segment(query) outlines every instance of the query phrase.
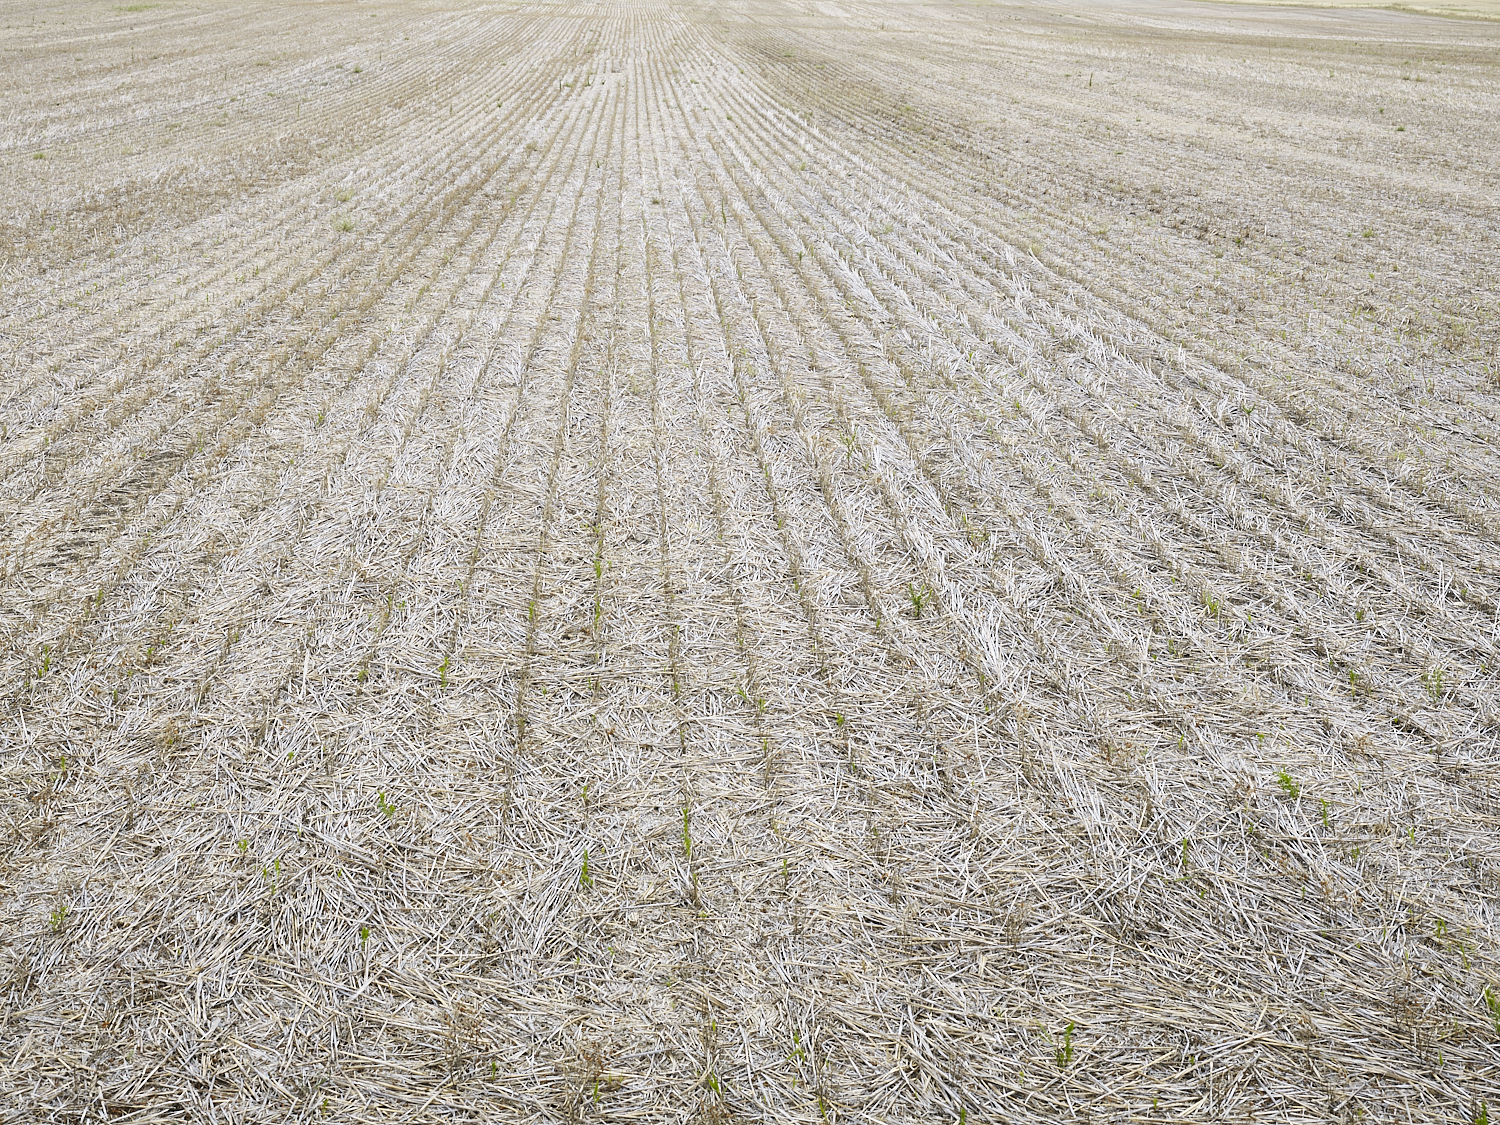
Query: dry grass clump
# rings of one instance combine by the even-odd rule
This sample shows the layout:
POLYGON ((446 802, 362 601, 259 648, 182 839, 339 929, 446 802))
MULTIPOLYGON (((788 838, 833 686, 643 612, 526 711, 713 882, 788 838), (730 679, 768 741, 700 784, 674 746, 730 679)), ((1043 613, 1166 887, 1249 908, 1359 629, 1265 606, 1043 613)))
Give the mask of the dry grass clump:
POLYGON ((0 338, 0 1120, 339 1120, 1214 1121, 1485 1121, 1500 1110, 1499 846, 1500 363, 1491 154, 1500 150, 1496 26, 1383 12, 1097 7, 595 5, 581 2, 512 11, 378 5, 35 7, 7 18, 10 136, 0 142, 0 338))

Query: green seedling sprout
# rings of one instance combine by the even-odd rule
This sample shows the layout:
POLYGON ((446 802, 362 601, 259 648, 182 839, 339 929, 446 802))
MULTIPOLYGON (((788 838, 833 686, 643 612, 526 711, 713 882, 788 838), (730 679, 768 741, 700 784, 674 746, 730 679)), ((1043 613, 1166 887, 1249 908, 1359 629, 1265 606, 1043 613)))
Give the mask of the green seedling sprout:
POLYGON ((579 886, 586 888, 592 888, 594 881, 589 869, 589 853, 587 848, 585 848, 583 854, 579 880, 579 886))
POLYGON ((787 1056, 788 1062, 794 1059, 798 1062, 803 1062, 806 1058, 806 1052, 800 1043, 800 1034, 796 1029, 792 1029, 792 1035, 794 1043, 794 1048, 787 1056))
POLYGON ((1425 688, 1435 704, 1440 702, 1444 693, 1444 670, 1438 666, 1423 673, 1421 678, 1425 688))
POLYGON ((1061 1045, 1056 1049, 1055 1056, 1059 1069, 1066 1069, 1074 1057, 1073 1036, 1075 1022, 1070 1020, 1063 1030, 1061 1045))
POLYGON ((1277 782, 1283 792, 1294 799, 1300 796, 1301 789, 1299 783, 1283 768, 1277 772, 1277 782))
POLYGON ((908 592, 915 616, 921 618, 924 607, 932 600, 932 591, 925 584, 919 588, 908 582, 908 592))

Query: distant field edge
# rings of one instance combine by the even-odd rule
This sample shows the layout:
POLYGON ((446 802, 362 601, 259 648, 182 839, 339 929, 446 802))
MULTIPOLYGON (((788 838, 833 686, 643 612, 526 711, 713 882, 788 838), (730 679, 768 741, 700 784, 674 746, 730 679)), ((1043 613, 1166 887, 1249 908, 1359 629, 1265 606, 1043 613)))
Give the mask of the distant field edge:
POLYGON ((1330 8, 1343 9, 1360 8, 1408 13, 1418 15, 1493 21, 1500 20, 1500 0, 1479 0, 1473 3, 1461 4, 1372 3, 1361 0, 1206 0, 1206 2, 1242 6, 1298 8, 1330 8))

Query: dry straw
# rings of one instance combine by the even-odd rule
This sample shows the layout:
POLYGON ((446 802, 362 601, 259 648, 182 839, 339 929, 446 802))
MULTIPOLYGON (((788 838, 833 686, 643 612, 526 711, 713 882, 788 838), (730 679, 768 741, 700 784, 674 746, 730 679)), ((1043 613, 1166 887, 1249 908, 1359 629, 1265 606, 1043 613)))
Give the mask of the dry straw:
POLYGON ((0 1120, 1435 1121, 1477 1124, 1500 1112, 1497 794, 1500 380, 1489 154, 1500 150, 1495 26, 1349 13, 1004 9, 952 5, 724 8, 643 3, 525 9, 44 7, 8 33, 9 133, 0 143, 0 583, 0 1120))

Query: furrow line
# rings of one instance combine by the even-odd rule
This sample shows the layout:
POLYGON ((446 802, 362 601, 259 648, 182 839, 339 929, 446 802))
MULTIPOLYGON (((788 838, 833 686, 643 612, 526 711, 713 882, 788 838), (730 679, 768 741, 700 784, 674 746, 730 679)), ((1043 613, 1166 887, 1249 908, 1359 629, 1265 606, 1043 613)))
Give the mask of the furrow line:
MULTIPOLYGON (((1241 361, 1199 332, 1193 348, 1202 364, 1197 374, 1212 372, 1215 381, 1229 380, 1261 401, 1276 405, 1282 417, 1292 419, 1298 427, 1298 447, 1308 452, 1313 441, 1352 454, 1363 467, 1344 468, 1354 474, 1378 473, 1383 480, 1398 480, 1416 502, 1432 501, 1447 515, 1487 537, 1494 532, 1489 520, 1464 498, 1447 494, 1434 498, 1408 484, 1400 467, 1370 444, 1348 436, 1347 424, 1340 429, 1293 394, 1278 394, 1262 380, 1258 382, 1241 361), (1316 439, 1303 429, 1311 420, 1316 439)), ((1064 283, 1097 298, 1115 317, 1130 317, 1136 323, 1151 329, 1159 341, 1175 341, 1175 334, 1146 302, 1097 275, 1082 275, 1060 252, 1045 251, 1037 263, 1064 283)), ((968 227, 1013 246, 1027 243, 1022 231, 1013 230, 992 212, 969 213, 954 200, 946 202, 917 191, 909 179, 897 177, 898 184, 907 194, 941 204, 955 226, 968 227)), ((943 181, 912 154, 883 139, 889 132, 877 129, 865 118, 866 141, 873 147, 927 172, 923 181, 934 185, 943 181)), ((873 174, 868 160, 854 156, 821 131, 807 125, 807 130, 866 174, 873 174)), ((1087 257, 1088 246, 1078 240, 1068 225, 1059 221, 1052 230, 1053 240, 1070 243, 1070 253, 1087 257)), ((1297 355, 1288 352, 1282 363, 1298 368, 1302 386, 1318 372, 1304 367, 1297 355)), ((1126 332, 1118 326, 1107 331, 1111 344, 1122 352, 1130 350, 1126 332)), ((1150 349, 1157 362, 1170 362, 1170 352, 1162 342, 1150 349)), ((1030 278, 1044 290, 1049 288, 1045 273, 1030 278)), ((882 166, 885 175, 893 175, 889 160, 882 166)), ((849 115, 859 118, 858 110, 849 115)))
MULTIPOLYGON (((948 259, 954 262, 968 257, 969 268, 958 273, 956 278, 964 288, 976 284, 980 278, 991 276, 994 272, 990 264, 991 258, 987 252, 980 252, 977 261, 973 251, 956 240, 950 231, 921 219, 919 223, 928 239, 927 246, 941 246, 960 257, 948 259)), ((1139 367, 1139 363, 1129 358, 1117 343, 1112 353, 1113 359, 1123 367, 1132 370, 1139 367)), ((1383 534, 1401 549, 1409 550, 1411 545, 1401 543, 1382 531, 1372 520, 1367 522, 1370 533, 1379 536, 1383 534)), ((1425 528, 1442 541, 1459 546, 1449 533, 1440 528, 1425 528)), ((1082 334, 1094 348, 1102 347, 1102 342, 1075 327, 1071 331, 1076 334, 1082 334)), ((1020 308, 1019 295, 1013 282, 1008 295, 1012 299, 1016 308, 1020 308)), ((1212 412, 1203 404, 1197 404, 1203 412, 1206 420, 1211 418, 1212 412)), ((1293 444, 1297 444, 1297 435, 1278 433, 1279 438, 1292 438, 1293 444)), ((859 161, 862 170, 873 178, 873 174, 859 161)), ((976 326, 974 330, 982 339, 984 332, 976 326)), ((1472 560, 1474 552, 1470 549, 1464 553, 1472 560)), ((911 192, 909 185, 903 185, 903 191, 911 192)), ((1005 302, 1002 307, 1009 308, 1013 302, 1005 302)), ((909 216, 892 216, 898 220, 905 219, 909 216)), ((1014 258, 1007 253, 1014 269, 1014 258)), ((950 207, 950 217, 957 217, 950 207)), ((1023 326, 1020 330, 1024 333, 1027 329, 1023 326)), ((1154 406, 1154 398, 1149 401, 1154 406)))
MULTIPOLYGON (((377 328, 369 338, 361 365, 369 362, 376 354, 375 349, 384 335, 383 331, 377 328)), ((325 334, 319 346, 325 350, 335 342, 337 335, 336 329, 325 334)), ((407 246, 403 258, 404 264, 413 261, 420 250, 420 246, 407 246)), ((475 212, 470 216, 468 229, 470 233, 480 216, 475 212)), ((358 369, 346 380, 346 386, 351 384, 358 376, 358 369)), ((402 270, 392 270, 390 275, 393 280, 400 277, 402 270)), ((455 205, 445 209, 450 216, 458 210, 455 205)), ((168 478, 171 474, 157 474, 168 478)), ((467 238, 467 232, 460 237, 467 238)), ((144 501, 136 500, 138 505, 144 501)), ((261 384, 266 380, 263 375, 261 384)), ((221 456, 225 450, 219 450, 221 456)), ((220 414, 225 413, 221 407, 220 414)), ((491 169, 492 173, 498 169, 491 169)))
MULTIPOLYGON (((373 429, 381 404, 423 347, 423 343, 451 313, 451 299, 461 289, 477 262, 504 227, 503 222, 491 225, 488 237, 471 252, 469 271, 460 271, 449 292, 448 298, 436 301, 436 310, 428 317, 427 324, 403 350, 403 356, 382 388, 361 413, 361 423, 324 465, 318 494, 326 494, 331 480, 350 455, 373 429)), ((431 398, 441 371, 441 363, 426 390, 419 395, 415 414, 409 414, 401 429, 401 446, 390 454, 385 471, 360 473, 361 479, 375 478, 375 493, 366 504, 370 519, 376 518, 374 507, 394 465, 415 427, 416 420, 431 398)), ((500 266, 490 277, 480 302, 482 306, 498 281, 504 276, 504 265, 522 244, 521 240, 538 203, 545 198, 547 186, 556 172, 567 134, 563 132, 564 143, 554 155, 553 168, 536 187, 524 216, 511 235, 510 242, 500 266)), ((234 613, 221 608, 221 615, 226 618, 224 637, 216 647, 215 667, 223 666, 242 627, 246 606, 258 595, 252 585, 238 600, 239 607, 234 613)), ((282 566, 263 565, 255 569, 275 573, 290 561, 292 547, 301 541, 302 530, 318 505, 298 505, 297 526, 266 540, 267 545, 275 545, 283 554, 282 566)), ((243 569, 242 552, 226 544, 221 554, 221 568, 233 564, 236 569, 243 569)), ((535 260, 533 256, 513 288, 512 318, 522 293, 526 276, 535 260)), ((201 700, 212 682, 213 672, 211 668, 201 677, 196 697, 201 700)), ((475 385, 486 376, 490 361, 485 359, 475 379, 475 385)), ((275 494, 264 497, 257 508, 267 508, 277 502, 275 494)), ((465 329, 461 328, 457 343, 450 344, 450 349, 460 347, 465 329)), ((316 476, 315 466, 308 466, 306 473, 316 476)))
MULTIPOLYGON (((384 693, 384 676, 371 677, 376 658, 395 619, 396 594, 409 578, 414 559, 424 546, 425 535, 414 534, 400 551, 387 579, 380 583, 377 593, 384 595, 383 608, 377 609, 377 620, 355 669, 355 694, 384 693)), ((495 465, 478 528, 476 543, 481 542, 501 472, 508 466, 510 440, 530 383, 528 376, 546 333, 546 315, 537 315, 519 368, 516 395, 497 442, 495 465)), ((423 492, 421 512, 396 521, 398 526, 424 527, 440 485, 452 469, 452 458, 459 433, 457 427, 447 427, 439 463, 445 468, 432 474, 423 492)), ((574 198, 574 211, 560 236, 557 264, 549 290, 555 299, 565 273, 581 196, 574 198)), ((515 324, 525 299, 527 283, 542 256, 534 252, 525 262, 514 286, 506 324, 515 324)), ((557 164, 567 152, 568 164, 562 183, 571 180, 581 149, 569 147, 575 135, 562 134, 557 147, 557 164)), ((468 401, 494 368, 488 357, 478 368, 464 401, 468 401)), ((604 117, 580 113, 578 132, 599 131, 604 117)), ((431 674, 441 683, 448 675, 440 660, 434 662, 431 674)), ((278 688, 264 693, 268 715, 275 708, 278 688)), ((560 195, 554 195, 542 230, 549 229, 560 195)), ((519 229, 506 254, 507 259, 522 246, 519 229)), ((402 449, 413 430, 414 415, 403 428, 402 449)), ((372 504, 365 504, 372 527, 378 516, 372 504)), ((546 198, 545 186, 539 188, 534 199, 546 198)), ((495 332, 495 340, 504 340, 506 332, 495 332)), ((491 280, 492 286, 503 274, 498 270, 491 280)), ((550 299, 540 310, 552 307, 550 299)), ((467 572, 472 579, 472 562, 467 572)), ((477 546, 470 558, 477 558, 477 546)))
MULTIPOLYGON (((378 243, 368 244, 352 258, 342 254, 338 242, 293 282, 272 288, 269 282, 261 288, 266 296, 240 317, 256 324, 266 321, 309 281, 323 277, 329 266, 344 258, 334 283, 348 279, 357 270, 374 270, 374 286, 362 296, 351 294, 331 314, 324 312, 323 319, 336 337, 340 315, 352 307, 357 314, 366 310, 383 282, 401 275, 403 263, 410 261, 412 247, 423 245, 423 236, 434 222, 441 222, 453 199, 451 192, 442 209, 434 209, 426 198, 415 197, 405 213, 389 223, 390 229, 402 231, 402 240, 392 249, 378 243), (396 261, 397 267, 380 267, 382 253, 385 262, 396 261)), ((176 348, 160 346, 130 377, 113 379, 106 385, 103 399, 87 400, 47 428, 40 446, 33 442, 32 457, 74 430, 75 424, 96 413, 108 398, 116 398, 147 377, 167 357, 173 361, 155 385, 162 388, 179 382, 194 365, 225 353, 226 338, 214 335, 182 359, 172 354, 176 348)), ((453 136, 447 150, 435 153, 426 161, 429 168, 441 167, 462 151, 467 155, 473 140, 465 130, 466 119, 445 126, 438 136, 453 136)), ((537 105, 558 102, 551 92, 538 91, 512 111, 513 121, 526 120, 537 105)), ((12 455, 0 468, 0 475, 11 476, 27 462, 12 455)), ((490 178, 505 165, 524 159, 513 152, 490 166, 490 178)), ((149 389, 133 394, 138 410, 156 399, 149 389)), ((153 310, 151 322, 158 338, 167 330, 159 310, 153 310)), ((490 129, 492 149, 507 134, 503 126, 490 129)), ((416 190, 427 180, 415 170, 407 179, 416 190)), ((297 258, 282 256, 283 272, 295 270, 297 258)), ((118 430, 122 420, 111 417, 107 421, 111 432, 118 430)), ((44 476, 32 488, 33 498, 47 483, 44 476)), ((470 167, 479 168, 482 154, 469 157, 470 167)), ((159 435, 174 426, 171 418, 156 430, 159 435)), ((179 408, 178 416, 190 409, 190 398, 179 408)), ((306 309, 309 300, 304 297, 301 308, 306 309)), ((211 279, 196 284, 203 289, 211 279)), ((324 283, 324 295, 333 287, 324 283)), ((227 360, 232 366, 235 361, 232 353, 227 360)), ((393 143, 391 152, 400 151, 393 143)), ((68 465, 71 473, 77 466, 68 465)))
MULTIPOLYGON (((958 652, 979 682, 982 698, 995 683, 1010 681, 1008 668, 985 668, 980 662, 985 654, 997 650, 986 630, 971 619, 966 611, 964 596, 957 585, 945 578, 940 554, 935 553, 934 546, 909 518, 889 476, 878 471, 871 476, 902 537, 906 550, 924 577, 926 591, 946 608, 946 617, 959 639, 958 652)), ((813 329, 807 320, 796 315, 778 287, 772 285, 784 313, 810 348, 808 363, 819 367, 818 351, 836 352, 838 348, 818 348, 807 335, 813 329)), ((857 427, 848 418, 845 406, 834 401, 833 386, 824 376, 825 396, 841 420, 845 434, 853 441, 861 441, 857 427)), ((764 231, 767 237, 775 237, 752 197, 742 189, 733 189, 759 221, 758 230, 764 231)), ((772 268, 765 260, 754 231, 735 218, 768 276, 775 276, 772 268)), ((796 270, 796 261, 784 245, 777 244, 785 268, 796 270)), ((809 292, 818 307, 828 316, 830 303, 809 292)), ((810 459, 814 458, 815 443, 805 434, 803 440, 810 459)), ((733 174, 726 161, 704 162, 726 168, 726 176, 733 174)), ((1003 615, 995 605, 987 616, 992 621, 1003 615)), ((911 594, 916 615, 920 616, 918 593, 911 594)), ((857 355, 849 357, 852 365, 859 366, 857 355)), ((703 142, 712 146, 712 139, 703 142)))
MULTIPOLYGON (((909 386, 913 385, 912 365, 908 362, 904 363, 892 355, 892 350, 889 344, 883 345, 887 358, 897 364, 909 386)), ((843 298, 850 307, 855 307, 855 300, 848 290, 847 284, 840 284, 843 298)), ((924 326, 928 332, 948 332, 939 324, 929 320, 924 326)), ((762 177, 760 184, 761 190, 774 194, 774 190, 762 177)), ((828 275, 834 279, 836 283, 841 281, 836 270, 827 270, 828 275)), ((957 353, 955 361, 960 363, 964 362, 962 354, 955 345, 957 353)), ((1196 534, 1201 534, 1204 529, 1200 526, 1189 528, 1196 534)), ((940 410, 934 411, 935 416, 942 417, 944 413, 940 410)), ((918 450, 917 455, 919 460, 923 460, 924 456, 918 450)), ((1087 427, 1079 427, 1086 433, 1090 432, 1087 427)), ((1213 598, 1212 602, 1219 602, 1220 598, 1213 598)), ((1138 478, 1139 474, 1126 474, 1138 478)), ((953 435, 950 431, 949 438, 953 441, 953 435)), ((929 471, 928 476, 933 476, 929 471)), ((730 165, 726 161, 726 167, 730 165)), ((914 452, 917 447, 913 446, 914 452)), ((898 421, 898 425, 902 424, 898 421)))

